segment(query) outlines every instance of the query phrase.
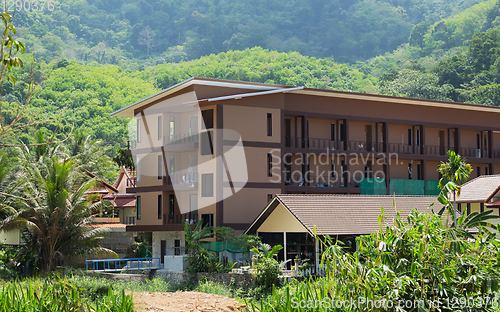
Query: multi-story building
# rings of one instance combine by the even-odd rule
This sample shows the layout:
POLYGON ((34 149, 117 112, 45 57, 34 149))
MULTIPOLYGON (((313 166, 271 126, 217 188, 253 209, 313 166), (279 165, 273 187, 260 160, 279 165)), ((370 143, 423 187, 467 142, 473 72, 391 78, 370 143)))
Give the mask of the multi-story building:
POLYGON ((191 223, 203 219, 206 225, 233 227, 236 231, 244 231, 254 220, 275 194, 364 194, 437 195, 438 167, 441 161, 447 161, 447 150, 455 150, 472 164, 474 171, 471 178, 484 174, 500 173, 500 108, 476 105, 344 92, 200 78, 192 78, 110 114, 119 117, 133 117, 130 128, 133 135, 132 153, 137 161, 137 188, 126 192, 135 192, 137 196, 137 225, 127 226, 127 231, 153 231, 153 255, 158 256, 177 252, 184 244, 182 220, 191 223))

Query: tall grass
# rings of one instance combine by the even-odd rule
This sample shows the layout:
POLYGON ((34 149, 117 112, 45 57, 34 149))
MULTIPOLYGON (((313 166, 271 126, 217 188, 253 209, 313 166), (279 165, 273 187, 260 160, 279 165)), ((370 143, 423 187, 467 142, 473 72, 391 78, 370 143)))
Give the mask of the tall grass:
POLYGON ((85 296, 93 300, 101 298, 107 294, 109 290, 126 290, 136 292, 167 292, 172 291, 169 283, 163 279, 159 278, 155 278, 151 280, 146 280, 146 282, 140 282, 109 280, 105 278, 83 275, 74 275, 67 278, 67 280, 82 290, 85 296))
POLYGON ((118 292, 108 291, 107 295, 95 301, 91 301, 84 297, 78 287, 65 280, 57 279, 28 279, 21 282, 14 281, 3 284, 0 288, 0 312, 12 312, 65 311, 71 312, 76 311, 113 312, 130 312, 134 311, 131 296, 126 295, 124 291, 118 292))

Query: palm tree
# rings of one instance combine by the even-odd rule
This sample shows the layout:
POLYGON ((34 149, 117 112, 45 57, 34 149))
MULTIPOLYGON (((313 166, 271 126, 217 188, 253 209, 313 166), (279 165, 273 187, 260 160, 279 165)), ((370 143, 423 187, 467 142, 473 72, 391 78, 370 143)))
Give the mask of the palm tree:
POLYGON ((106 148, 102 147, 102 140, 95 140, 83 130, 75 130, 69 138, 65 147, 66 154, 76 161, 81 170, 86 170, 100 177, 103 177, 107 180, 112 180, 115 174, 113 171, 116 167, 110 157, 106 155, 106 148))
POLYGON ((24 252, 39 260, 40 267, 45 271, 50 271, 65 257, 83 254, 87 252, 105 252, 116 255, 115 253, 100 246, 100 241, 107 230, 103 228, 92 228, 93 218, 89 211, 93 208, 84 193, 95 185, 95 179, 88 180, 82 184, 82 172, 71 158, 62 159, 56 155, 41 155, 39 162, 33 162, 29 149, 25 147, 19 150, 18 158, 21 162, 22 170, 24 174, 23 185, 23 199, 17 200, 15 204, 10 206, 16 211, 0 222, 0 230, 9 230, 18 229, 22 230, 26 243, 24 252))
POLYGON ((200 220, 193 229, 189 224, 187 224, 184 220, 183 223, 185 234, 185 248, 188 253, 189 264, 191 264, 191 259, 195 258, 200 252, 202 248, 201 243, 202 240, 208 238, 213 237, 213 228, 207 226, 203 228, 203 220, 200 220))
POLYGON ((15 213, 15 209, 12 208, 14 200, 21 198, 19 192, 21 183, 20 179, 16 179, 14 175, 10 172, 14 169, 9 165, 6 154, 0 154, 0 220, 4 219, 11 214, 15 213))
POLYGON ((278 245, 276 245, 271 248, 271 246, 270 245, 265 243, 259 242, 260 248, 261 249, 259 249, 255 247, 250 250, 255 253, 256 253, 259 258, 264 258, 269 259, 274 257, 274 255, 278 254, 281 249, 282 251, 283 247, 284 246, 278 245))
POLYGON ((439 182, 439 186, 441 190, 447 194, 451 191, 453 194, 453 214, 454 226, 457 227, 456 208, 456 197, 460 196, 461 185, 466 181, 470 174, 473 170, 470 164, 467 163, 465 158, 463 158, 459 155, 458 155, 453 151, 449 150, 448 153, 449 158, 448 162, 441 162, 438 171, 442 176, 439 182))

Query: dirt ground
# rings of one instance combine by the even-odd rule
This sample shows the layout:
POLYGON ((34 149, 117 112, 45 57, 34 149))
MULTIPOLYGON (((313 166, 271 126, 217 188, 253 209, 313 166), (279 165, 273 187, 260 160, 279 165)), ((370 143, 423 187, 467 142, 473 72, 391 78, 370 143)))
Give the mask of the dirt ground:
POLYGON ((133 292, 133 298, 134 306, 137 311, 173 311, 177 312, 206 311, 244 311, 245 306, 234 299, 217 295, 194 292, 155 293, 143 292, 133 292))

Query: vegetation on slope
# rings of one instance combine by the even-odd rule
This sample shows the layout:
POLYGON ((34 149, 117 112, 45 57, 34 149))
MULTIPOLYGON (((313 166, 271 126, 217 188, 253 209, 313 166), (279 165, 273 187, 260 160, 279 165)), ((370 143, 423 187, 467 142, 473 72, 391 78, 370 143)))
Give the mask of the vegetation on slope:
POLYGON ((137 69, 139 60, 149 59, 150 64, 196 59, 204 55, 232 50, 240 50, 257 46, 285 52, 294 51, 317 57, 332 57, 344 61, 363 60, 395 49, 407 41, 413 27, 420 22, 431 24, 460 12, 482 1, 478 0, 409 0, 405 1, 385 0, 304 0, 275 0, 269 1, 229 0, 142 0, 138 1, 126 0, 53 0, 54 6, 52 11, 46 6, 44 10, 34 12, 33 7, 12 5, 13 1, 8 1, 7 10, 16 9, 16 25, 29 48, 34 48, 37 55, 47 62, 61 57, 84 62, 94 60, 100 63, 117 64, 125 68, 137 69))

